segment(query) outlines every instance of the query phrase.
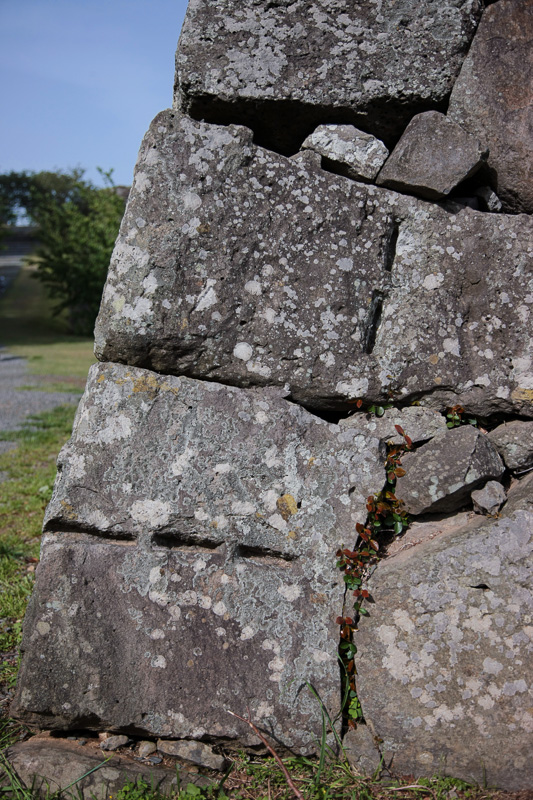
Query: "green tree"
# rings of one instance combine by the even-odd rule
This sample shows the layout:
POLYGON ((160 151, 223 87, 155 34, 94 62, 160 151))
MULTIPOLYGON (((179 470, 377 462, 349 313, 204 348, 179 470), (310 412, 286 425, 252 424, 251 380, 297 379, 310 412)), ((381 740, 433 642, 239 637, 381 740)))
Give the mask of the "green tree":
POLYGON ((36 253, 38 260, 36 277, 46 285, 52 297, 57 300, 57 311, 68 310, 71 328, 75 333, 91 334, 97 314, 111 254, 124 211, 124 200, 113 185, 110 172, 100 171, 106 185, 101 189, 84 180, 82 170, 74 170, 68 173, 26 172, 0 175, 0 213, 3 224, 12 223, 22 214, 39 227, 40 245, 36 253))

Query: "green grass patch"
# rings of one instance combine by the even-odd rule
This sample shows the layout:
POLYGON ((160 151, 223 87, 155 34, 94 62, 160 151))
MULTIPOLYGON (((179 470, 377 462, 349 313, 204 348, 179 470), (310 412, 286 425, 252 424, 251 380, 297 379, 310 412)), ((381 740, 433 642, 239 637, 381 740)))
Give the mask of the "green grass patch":
MULTIPOLYGON (((136 783, 130 782, 108 797, 114 800, 162 800, 169 797, 175 800, 294 800, 297 796, 307 800, 471 800, 509 800, 513 795, 483 789, 453 778, 439 776, 428 779, 394 780, 377 776, 366 778, 359 776, 344 761, 332 760, 326 764, 326 771, 322 781, 316 782, 316 764, 307 759, 292 758, 284 761, 299 794, 295 794, 277 774, 277 767, 273 759, 261 760, 240 756, 235 759, 231 773, 209 787, 201 788, 180 778, 179 768, 177 785, 171 794, 162 794, 147 781, 140 778, 136 783)), ((36 795, 22 786, 8 764, 3 765, 10 779, 12 800, 37 800, 36 795)), ((42 800, 60 800, 57 794, 51 792, 41 794, 42 800)), ((60 797, 79 797, 76 789, 77 780, 68 793, 60 797)))
POLYGON ((30 264, 26 264, 0 300, 0 344, 7 346, 11 353, 28 359, 28 367, 33 374, 59 377, 62 383, 78 385, 83 384, 90 366, 95 362, 92 338, 77 337, 69 334, 65 314, 57 314, 54 310, 54 305, 42 283, 35 278, 36 267, 30 264))
POLYGON ((68 405, 28 418, 21 430, 0 433, 0 441, 16 441, 19 446, 0 456, 0 471, 7 473, 7 479, 0 484, 0 652, 2 659, 0 670, 0 682, 9 686, 14 683, 18 663, 17 652, 20 641, 21 624, 33 584, 33 574, 38 556, 42 522, 45 506, 50 498, 55 477, 57 454, 70 435, 76 408, 68 405))

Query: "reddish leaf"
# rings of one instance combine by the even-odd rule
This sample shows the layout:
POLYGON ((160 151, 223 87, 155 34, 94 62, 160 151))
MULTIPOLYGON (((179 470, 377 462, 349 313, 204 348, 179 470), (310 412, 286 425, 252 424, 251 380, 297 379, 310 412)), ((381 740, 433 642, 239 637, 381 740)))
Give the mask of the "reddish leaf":
POLYGON ((356 407, 359 408, 361 408, 363 404, 363 403, 362 399, 358 399, 356 403, 356 407))
POLYGON ((361 596, 366 599, 370 597, 370 593, 366 590, 362 590, 361 592, 361 596))
POLYGON ((345 620, 346 624, 351 626, 352 624, 353 626, 353 619, 349 617, 346 617, 345 620))
POLYGON ((404 436, 405 440, 405 441, 408 447, 412 447, 413 441, 412 443, 412 439, 408 436, 406 435, 404 436))
POLYGON ((394 426, 397 432, 402 436, 406 435, 405 434, 403 428, 399 425, 397 424, 394 426))
POLYGON ((395 474, 397 478, 400 478, 406 475, 406 472, 404 468, 400 467, 399 467, 395 470, 395 474))
POLYGON ((371 547, 376 551, 380 550, 379 549, 379 545, 376 541, 372 539, 370 542, 371 547))
POLYGON ((364 528, 363 524, 358 522, 357 524, 356 522, 356 531, 359 535, 364 529, 364 528))
POLYGON ((342 617, 338 616, 335 621, 335 624, 340 625, 342 625, 344 621, 342 617))

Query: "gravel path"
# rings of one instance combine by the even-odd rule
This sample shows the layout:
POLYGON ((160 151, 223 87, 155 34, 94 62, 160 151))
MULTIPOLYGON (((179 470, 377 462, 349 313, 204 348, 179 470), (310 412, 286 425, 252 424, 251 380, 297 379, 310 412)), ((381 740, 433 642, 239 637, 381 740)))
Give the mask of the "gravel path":
POLYGON ((37 387, 43 383, 39 376, 31 375, 28 370, 26 360, 13 355, 4 348, 0 346, 0 431, 17 430, 27 416, 49 410, 59 405, 66 404, 78 404, 80 397, 79 393, 55 392, 40 391, 37 387), (20 389, 20 386, 36 386, 31 390, 20 389))

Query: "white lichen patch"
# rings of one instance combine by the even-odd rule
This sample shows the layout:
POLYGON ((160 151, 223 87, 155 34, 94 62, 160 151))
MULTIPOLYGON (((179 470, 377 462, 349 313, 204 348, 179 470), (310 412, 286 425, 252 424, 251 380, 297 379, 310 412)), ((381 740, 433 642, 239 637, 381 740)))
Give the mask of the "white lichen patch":
POLYGON ((150 524, 152 528, 157 528, 163 526, 168 523, 171 512, 171 507, 169 503, 165 501, 155 500, 138 500, 133 503, 131 507, 131 515, 132 519, 139 523, 143 523, 150 524))
POLYGON ((132 430, 132 420, 124 414, 119 414, 116 416, 110 416, 107 420, 106 425, 97 432, 95 438, 98 443, 108 444, 125 439, 131 436, 132 430))
POLYGON ((253 352, 253 348, 248 343, 244 342, 239 342, 234 348, 233 353, 234 357, 241 360, 246 362, 250 360, 252 356, 253 352))
POLYGON ((284 597, 287 601, 293 602, 297 600, 302 594, 302 590, 300 586, 296 584, 290 585, 282 585, 278 587, 277 592, 284 597))

